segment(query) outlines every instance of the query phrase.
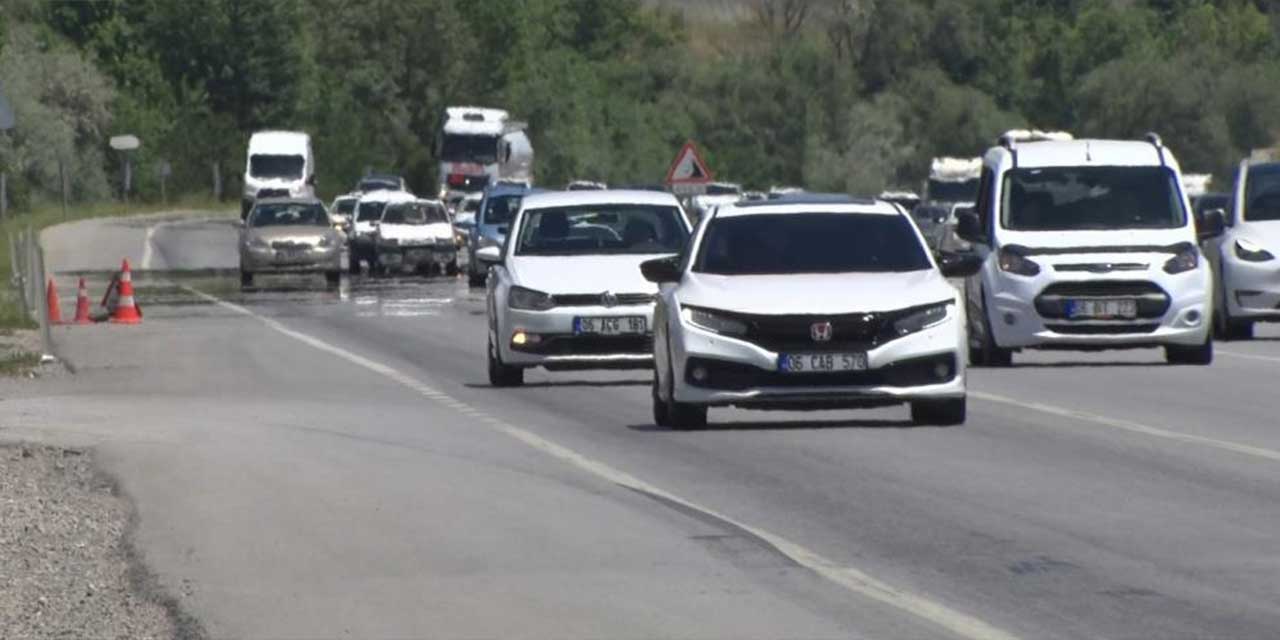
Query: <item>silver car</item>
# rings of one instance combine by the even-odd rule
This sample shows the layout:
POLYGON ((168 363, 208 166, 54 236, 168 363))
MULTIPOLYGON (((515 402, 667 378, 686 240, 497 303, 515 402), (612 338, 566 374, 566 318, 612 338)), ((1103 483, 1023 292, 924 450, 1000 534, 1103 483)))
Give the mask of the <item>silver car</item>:
POLYGON ((240 269, 242 286, 251 286, 255 275, 261 273, 323 273, 331 286, 339 285, 341 270, 341 249, 343 242, 339 231, 335 230, 322 202, 313 198, 271 198, 257 201, 242 224, 240 243, 240 269))

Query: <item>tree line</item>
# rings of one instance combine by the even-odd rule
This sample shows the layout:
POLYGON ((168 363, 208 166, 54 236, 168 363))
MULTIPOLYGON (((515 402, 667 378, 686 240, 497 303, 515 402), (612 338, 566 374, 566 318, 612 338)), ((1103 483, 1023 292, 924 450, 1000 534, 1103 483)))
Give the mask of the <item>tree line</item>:
POLYGON ((1280 0, 741 0, 707 13, 691 0, 105 0, 8 0, 0 21, 0 81, 17 114, 18 128, 0 135, 0 165, 11 175, 11 200, 26 207, 56 197, 59 165, 73 174, 73 199, 106 199, 117 189, 120 158, 105 146, 109 135, 132 132, 145 141, 135 157, 137 192, 154 198, 159 161, 171 164, 170 192, 209 191, 213 164, 221 166, 232 198, 249 132, 263 128, 303 129, 313 133, 322 192, 344 192, 365 169, 400 171, 420 193, 436 185, 433 152, 444 106, 470 104, 504 107, 530 126, 538 182, 555 185, 578 177, 620 183, 657 182, 683 140, 698 140, 717 177, 761 187, 779 183, 858 193, 919 184, 933 155, 977 156, 1005 129, 1030 126, 1102 137, 1131 137, 1158 130, 1189 170, 1215 173, 1224 182, 1241 156, 1273 143, 1280 108, 1280 0))

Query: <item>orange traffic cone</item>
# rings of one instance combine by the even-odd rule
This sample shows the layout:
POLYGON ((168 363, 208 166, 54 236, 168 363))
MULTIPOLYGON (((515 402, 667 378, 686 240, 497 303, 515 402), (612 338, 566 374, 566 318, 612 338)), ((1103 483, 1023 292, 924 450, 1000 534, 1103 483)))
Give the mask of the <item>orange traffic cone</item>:
POLYGON ((123 261, 119 281, 119 296, 115 310, 111 318, 111 323, 136 324, 141 323, 142 317, 135 301, 129 262, 127 258, 123 261))
POLYGON ((58 295, 54 279, 49 278, 46 294, 48 310, 48 320, 50 324, 62 324, 62 320, 58 295))
POLYGON ((92 324, 92 320, 90 317, 90 301, 88 295, 85 279, 82 276, 79 281, 77 298, 76 313, 74 320, 74 324, 92 324))

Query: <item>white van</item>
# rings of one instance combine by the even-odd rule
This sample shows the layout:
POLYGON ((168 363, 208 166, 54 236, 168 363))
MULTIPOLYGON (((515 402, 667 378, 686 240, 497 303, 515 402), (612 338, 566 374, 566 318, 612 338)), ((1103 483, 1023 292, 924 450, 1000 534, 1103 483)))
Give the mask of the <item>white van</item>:
POLYGON ((267 197, 314 197, 315 171, 315 162, 309 134, 302 132, 280 131, 261 131, 253 134, 249 141, 242 196, 242 219, 247 215, 256 199, 267 197))
MULTIPOLYGON (((1210 364, 1212 357, 1213 284, 1210 267, 1197 245, 1197 229, 1175 157, 1153 133, 1144 141, 1038 139, 1024 143, 1008 135, 984 157, 976 208, 958 215, 957 232, 984 259, 982 271, 966 281, 971 364, 1007 367, 1015 351, 1030 347, 1087 350, 1162 346, 1169 363, 1210 364)), ((1222 234, 1220 217, 1215 224, 1202 225, 1202 238, 1222 234)))

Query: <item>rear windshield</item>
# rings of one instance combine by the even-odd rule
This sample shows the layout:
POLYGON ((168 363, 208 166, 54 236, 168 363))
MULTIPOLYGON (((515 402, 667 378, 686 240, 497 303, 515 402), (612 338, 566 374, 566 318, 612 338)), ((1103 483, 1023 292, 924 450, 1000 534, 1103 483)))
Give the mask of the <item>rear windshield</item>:
POLYGON ((1001 206, 1003 227, 1012 230, 1045 231, 1178 228, 1187 222, 1178 182, 1173 172, 1163 167, 1100 166, 1084 167, 1061 167, 1014 169, 1005 174, 1001 206))
POLYGON ((358 207, 356 220, 361 221, 370 222, 380 220, 383 212, 386 206, 386 202, 369 201, 359 203, 358 207))
POLYGON ((482 223, 488 225, 509 224, 519 209, 524 196, 518 195, 505 195, 503 196, 495 196, 487 198, 484 212, 482 218, 482 223))
POLYGON ((445 212, 439 205, 424 203, 394 203, 387 206, 381 220, 384 224, 424 225, 428 224, 448 222, 445 212))
POLYGON ((1248 221, 1257 221, 1280 220, 1280 165, 1266 165, 1249 169, 1246 186, 1244 219, 1248 221))
POLYGON ((268 203, 255 206, 249 219, 249 226, 254 227, 305 225, 326 226, 330 224, 328 217, 323 206, 318 203, 268 203))
POLYGON ((250 176, 262 178, 300 179, 303 173, 304 165, 304 158, 299 155, 272 155, 258 154, 250 157, 250 176))
POLYGON ((683 247, 688 234, 678 208, 658 205, 600 204, 534 209, 524 213, 516 254, 554 256, 569 255, 678 253, 683 247))
POLYGON ((713 219, 709 224, 693 269, 698 272, 722 275, 750 275, 863 272, 900 272, 930 269, 932 265, 911 224, 904 216, 878 214, 813 213, 747 215, 713 219))

